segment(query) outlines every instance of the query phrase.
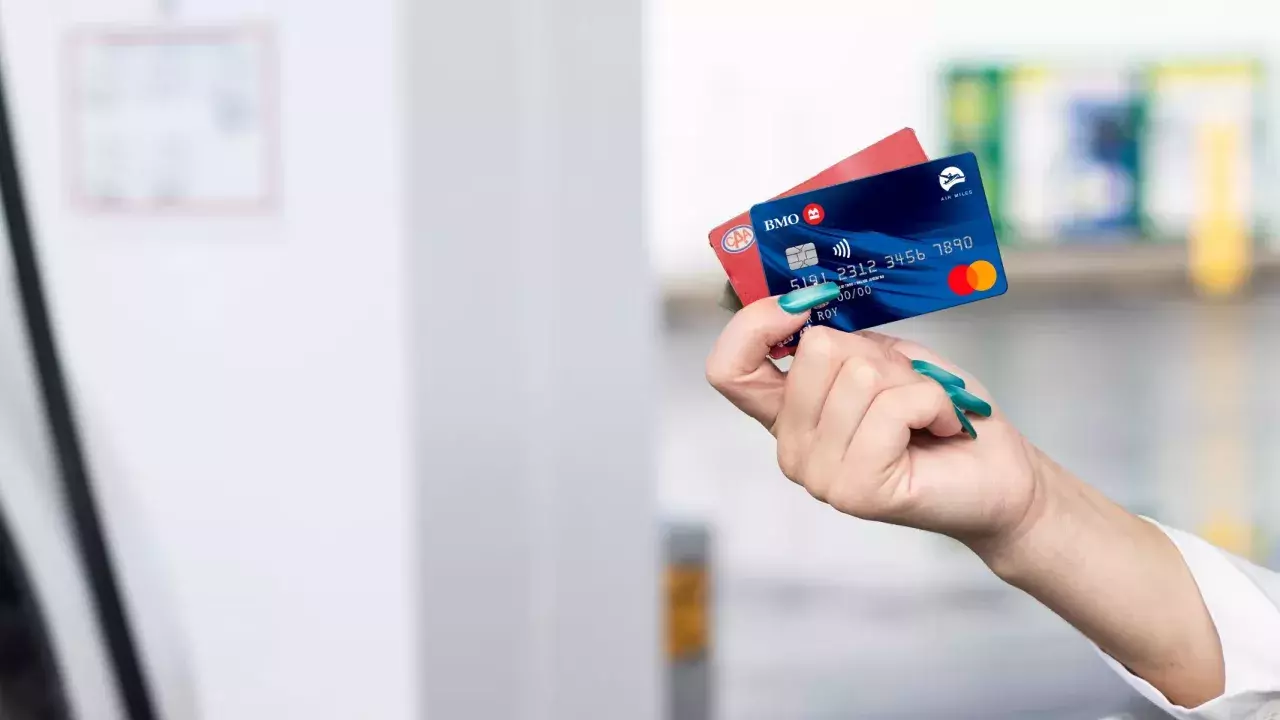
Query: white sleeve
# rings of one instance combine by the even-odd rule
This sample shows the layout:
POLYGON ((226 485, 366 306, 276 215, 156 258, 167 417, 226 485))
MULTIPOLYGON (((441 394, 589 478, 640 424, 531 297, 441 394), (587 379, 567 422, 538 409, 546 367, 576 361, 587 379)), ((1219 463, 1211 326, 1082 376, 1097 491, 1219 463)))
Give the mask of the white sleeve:
POLYGON ((1188 720, 1280 720, 1280 575, 1249 564, 1222 551, 1196 536, 1154 523, 1166 533, 1179 549, 1197 584, 1220 637, 1225 662, 1225 691, 1221 696, 1192 709, 1172 704, 1151 684, 1136 676, 1099 649, 1104 659, 1123 679, 1154 704, 1172 716, 1188 720))

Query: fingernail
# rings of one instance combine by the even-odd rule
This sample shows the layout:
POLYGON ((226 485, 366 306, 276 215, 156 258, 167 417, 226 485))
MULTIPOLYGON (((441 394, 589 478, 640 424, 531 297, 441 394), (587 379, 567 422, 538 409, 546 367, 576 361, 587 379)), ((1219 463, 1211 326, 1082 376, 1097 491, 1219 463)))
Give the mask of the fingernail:
POLYGON ((840 293, 840 288, 837 283, 827 282, 792 291, 780 297, 778 303, 783 310, 791 314, 798 314, 835 299, 840 293))
POLYGON ((919 373, 935 380, 945 386, 952 386, 961 388, 965 388, 965 381, 958 376, 932 363, 922 360, 911 360, 912 368, 919 373))
POLYGON ((959 408, 953 408, 964 430, 971 438, 976 440, 977 436, 976 430, 964 414, 959 408))
POLYGON ((944 387, 954 403, 958 408, 968 412, 972 412, 983 417, 990 417, 992 413, 991 405, 966 389, 959 387, 944 385, 944 387))

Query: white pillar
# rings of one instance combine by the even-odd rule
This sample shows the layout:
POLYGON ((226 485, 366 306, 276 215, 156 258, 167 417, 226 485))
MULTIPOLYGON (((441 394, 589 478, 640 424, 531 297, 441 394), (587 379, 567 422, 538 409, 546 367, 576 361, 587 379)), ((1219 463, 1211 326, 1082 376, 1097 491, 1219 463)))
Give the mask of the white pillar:
POLYGON ((654 468, 656 314, 648 253, 643 243, 641 0, 488 0, 437 2, 405 1, 404 10, 409 234, 414 318, 416 469, 420 499, 423 699, 428 720, 463 718, 514 720, 653 720, 660 715, 657 544, 654 468))

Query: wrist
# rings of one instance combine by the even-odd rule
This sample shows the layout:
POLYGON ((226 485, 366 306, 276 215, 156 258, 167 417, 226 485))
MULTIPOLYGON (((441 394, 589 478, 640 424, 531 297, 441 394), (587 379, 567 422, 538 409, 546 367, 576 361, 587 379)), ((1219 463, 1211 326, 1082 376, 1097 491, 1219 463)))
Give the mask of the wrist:
POLYGON ((1079 519, 1089 502, 1082 490, 1082 483, 1033 445, 1025 441, 1031 468, 1031 498, 1024 511, 1005 526, 988 535, 965 541, 971 550, 1000 578, 1013 585, 1020 585, 1020 580, 1044 568, 1047 560, 1069 544, 1070 527, 1079 525, 1079 519))
POLYGON ((1028 443, 1027 447, 1033 470, 1031 500, 1022 516, 1002 530, 966 543, 997 576, 1007 583, 1026 590, 1038 584, 1054 581, 1058 575, 1103 556, 1120 546, 1168 546, 1169 542, 1158 528, 1125 510, 1057 464, 1040 450, 1028 443))
POLYGON ((1110 657, 1160 690, 1170 701, 1190 708, 1223 693, 1225 685, 1225 662, 1216 629, 1196 583, 1178 548, 1157 526, 1130 513, 1029 446, 1035 469, 1034 493, 1026 514, 1004 531, 967 543, 1001 580, 1024 591, 1074 626, 1110 657))

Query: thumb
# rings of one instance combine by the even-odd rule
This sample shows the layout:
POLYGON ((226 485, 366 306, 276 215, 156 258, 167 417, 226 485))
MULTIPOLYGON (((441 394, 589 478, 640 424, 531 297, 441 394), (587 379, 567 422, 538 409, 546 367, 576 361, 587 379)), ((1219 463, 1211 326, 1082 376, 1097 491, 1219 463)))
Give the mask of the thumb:
POLYGON ((783 296, 761 299, 744 308, 735 315, 721 334, 707 360, 706 373, 709 382, 723 395, 744 412, 768 427, 772 427, 782 403, 785 375, 768 359, 771 349, 799 331, 809 321, 809 309, 834 299, 841 292, 835 283, 825 283, 795 291, 783 296))

